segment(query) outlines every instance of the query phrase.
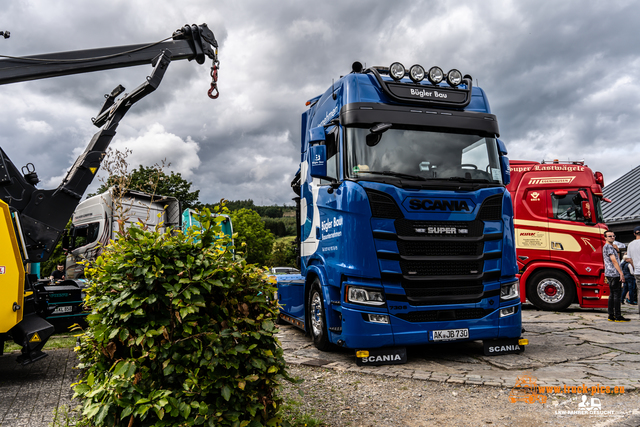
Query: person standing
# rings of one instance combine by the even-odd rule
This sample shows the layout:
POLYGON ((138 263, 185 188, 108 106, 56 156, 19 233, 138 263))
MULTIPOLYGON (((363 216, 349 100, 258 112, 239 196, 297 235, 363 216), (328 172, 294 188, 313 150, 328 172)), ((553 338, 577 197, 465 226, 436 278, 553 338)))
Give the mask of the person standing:
MULTIPOLYGON (((637 287, 640 282, 640 226, 634 227, 635 240, 629 243, 627 250, 627 256, 629 254, 630 262, 634 269, 634 274, 636 281, 636 301, 637 299, 637 287)), ((639 312, 640 314, 640 307, 639 312)))
POLYGON ((626 304, 636 305, 637 303, 636 283, 634 273, 634 269, 631 263, 631 259, 628 254, 625 254, 621 263, 620 266, 623 271, 625 278, 625 282, 622 288, 621 300, 621 304, 626 304), (625 300, 626 295, 628 298, 625 300))
POLYGON ((608 230, 604 232, 605 242, 603 249, 603 259, 605 266, 605 276, 609 285, 610 293, 608 303, 608 320, 616 322, 625 322, 630 321, 621 315, 621 282, 624 283, 625 279, 620 264, 618 253, 612 244, 615 240, 615 234, 608 230))

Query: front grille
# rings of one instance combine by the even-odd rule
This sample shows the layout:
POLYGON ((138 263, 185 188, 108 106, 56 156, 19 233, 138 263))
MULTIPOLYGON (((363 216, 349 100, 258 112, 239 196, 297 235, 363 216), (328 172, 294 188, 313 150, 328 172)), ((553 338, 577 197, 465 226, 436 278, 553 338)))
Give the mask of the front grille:
POLYGON ((478 319, 486 316, 495 311, 491 309, 471 308, 473 309, 441 310, 418 311, 407 313, 396 314, 397 317, 403 320, 414 323, 421 322, 449 321, 456 320, 478 319))
POLYGON ((395 225, 396 231, 399 236, 405 236, 409 237, 418 236, 436 236, 443 239, 451 238, 470 237, 477 237, 482 235, 484 230, 484 224, 480 221, 463 222, 441 221, 413 221, 402 218, 395 221, 395 225), (456 228, 456 234, 428 234, 429 227, 436 228, 442 227, 447 228, 456 228), (464 235, 459 231, 463 229, 469 230, 464 235), (415 229, 423 230, 426 232, 417 232, 415 229))
POLYGON ((401 260, 400 265, 403 275, 414 276, 440 276, 463 275, 477 275, 483 271, 483 261, 450 261, 446 260, 440 261, 407 261, 401 260))
POLYGON ((502 210, 502 195, 498 194, 500 195, 490 196, 484 201, 478 214, 478 219, 484 221, 497 221, 501 220, 502 210))
POLYGON ((460 287, 450 287, 411 289, 404 289, 408 298, 419 298, 443 296, 443 297, 456 296, 475 296, 483 293, 483 285, 478 286, 460 287))
POLYGON ((397 243, 400 255, 413 256, 439 256, 448 257, 481 255, 483 248, 483 242, 438 241, 405 241, 399 240, 397 243))
POLYGON ((382 192, 366 189, 373 217, 391 219, 403 218, 403 215, 392 196, 382 192))

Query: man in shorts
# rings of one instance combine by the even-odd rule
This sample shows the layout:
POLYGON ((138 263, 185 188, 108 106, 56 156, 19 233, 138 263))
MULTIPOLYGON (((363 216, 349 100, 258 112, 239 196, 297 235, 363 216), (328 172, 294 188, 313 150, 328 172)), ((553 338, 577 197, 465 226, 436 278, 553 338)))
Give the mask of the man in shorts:
POLYGON ((603 259, 605 266, 605 276, 609 285, 610 293, 608 303, 608 320, 616 322, 625 322, 630 321, 621 315, 621 285, 625 280, 623 272, 620 266, 619 256, 617 250, 612 246, 615 239, 615 234, 607 229, 604 233, 606 243, 603 248, 603 259))

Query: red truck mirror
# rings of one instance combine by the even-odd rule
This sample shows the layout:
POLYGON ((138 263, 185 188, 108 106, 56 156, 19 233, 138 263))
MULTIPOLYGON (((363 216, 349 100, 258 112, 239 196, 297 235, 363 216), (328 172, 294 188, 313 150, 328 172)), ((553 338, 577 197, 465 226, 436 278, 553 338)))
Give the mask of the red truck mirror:
POLYGON ((582 201, 581 204, 583 216, 586 220, 590 220, 591 218, 591 214, 590 203, 587 201, 582 201))

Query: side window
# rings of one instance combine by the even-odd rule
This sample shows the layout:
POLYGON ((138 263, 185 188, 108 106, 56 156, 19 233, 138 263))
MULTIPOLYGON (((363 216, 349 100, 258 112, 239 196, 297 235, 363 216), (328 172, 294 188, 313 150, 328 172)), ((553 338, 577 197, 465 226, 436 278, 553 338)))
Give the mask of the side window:
POLYGON ((552 194, 552 200, 553 218, 571 221, 578 221, 582 222, 585 221, 582 210, 581 203, 583 199, 579 192, 575 191, 570 191, 565 194, 552 194))
MULTIPOLYGON (((339 167, 338 158, 339 160, 338 149, 338 128, 334 127, 331 131, 327 133, 325 142, 327 153, 327 176, 328 176, 337 180, 338 179, 339 167)), ((321 185, 326 185, 330 184, 330 180, 323 180, 319 181, 321 185)))

